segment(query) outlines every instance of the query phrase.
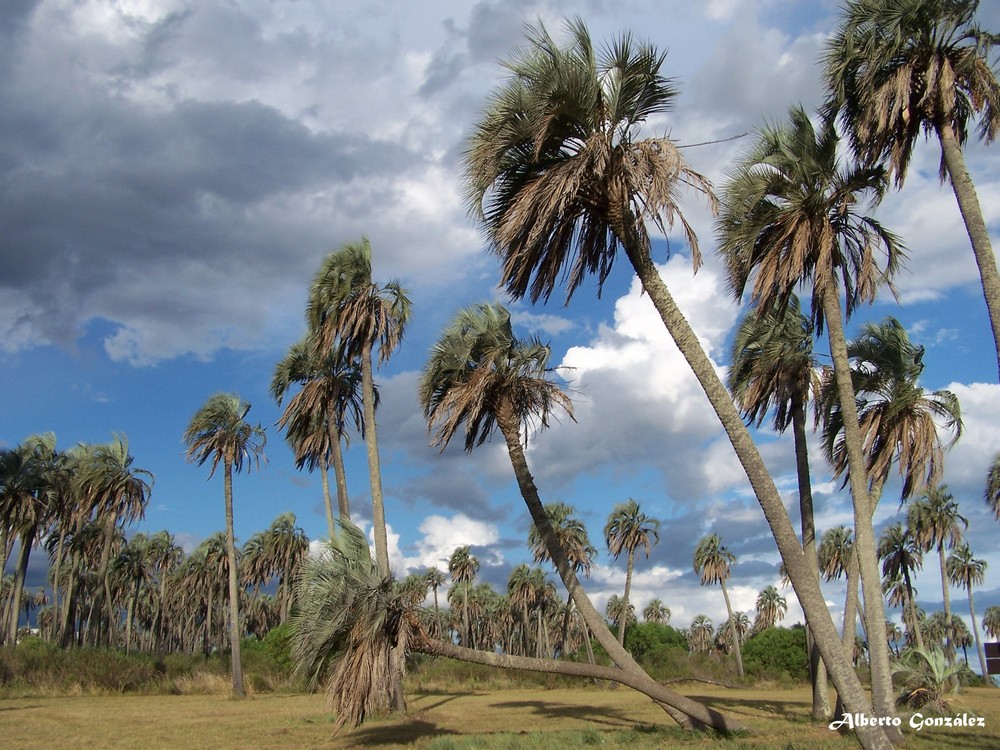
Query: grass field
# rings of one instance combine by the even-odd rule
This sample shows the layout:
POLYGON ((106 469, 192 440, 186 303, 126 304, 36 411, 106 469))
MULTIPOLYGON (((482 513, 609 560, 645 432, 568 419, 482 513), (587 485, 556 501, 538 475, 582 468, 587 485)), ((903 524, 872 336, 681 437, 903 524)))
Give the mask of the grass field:
MULTIPOLYGON (((628 689, 606 690, 596 687, 548 690, 539 688, 460 692, 426 692, 409 694, 409 715, 372 720, 356 730, 332 738, 332 724, 321 695, 263 694, 239 702, 219 695, 112 695, 8 698, 0 700, 0 746, 7 748, 172 748, 420 748, 428 750, 577 747, 588 746, 634 750, 657 747, 704 748, 809 748, 830 749, 857 747, 855 742, 807 719, 808 692, 805 688, 729 690, 692 684, 682 691, 742 719, 752 728, 748 734, 727 738, 682 733, 651 701, 628 689)), ((986 728, 911 728, 904 717, 906 747, 942 749, 1000 748, 1000 691, 977 687, 953 698, 954 714, 974 713, 985 718, 986 728)))
MULTIPOLYGON (((811 748, 828 750, 856 747, 856 742, 807 719, 807 688, 729 690, 690 683, 682 691, 744 720, 752 729, 747 735, 724 738, 682 733, 651 701, 632 691, 586 687, 554 690, 513 688, 487 691, 411 693, 408 716, 376 719, 351 732, 332 737, 333 726, 321 695, 263 694, 239 702, 219 695, 114 695, 6 698, 0 701, 0 744, 5 748, 172 748, 385 748, 414 747, 428 750, 573 747, 590 746, 636 750, 657 747, 710 748, 811 748)), ((1000 749, 1000 691, 977 687, 953 698, 954 714, 974 713, 985 718, 986 728, 910 728, 903 719, 908 748, 1000 749)))

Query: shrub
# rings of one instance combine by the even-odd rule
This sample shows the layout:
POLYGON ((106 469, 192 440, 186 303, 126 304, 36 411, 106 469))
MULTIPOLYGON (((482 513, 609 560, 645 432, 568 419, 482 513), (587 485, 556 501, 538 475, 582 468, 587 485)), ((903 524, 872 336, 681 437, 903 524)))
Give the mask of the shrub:
POLYGON ((809 674, 805 629, 800 626, 791 628, 775 627, 769 628, 751 637, 743 646, 742 653, 745 671, 749 675, 757 679, 775 679, 808 680, 809 674))

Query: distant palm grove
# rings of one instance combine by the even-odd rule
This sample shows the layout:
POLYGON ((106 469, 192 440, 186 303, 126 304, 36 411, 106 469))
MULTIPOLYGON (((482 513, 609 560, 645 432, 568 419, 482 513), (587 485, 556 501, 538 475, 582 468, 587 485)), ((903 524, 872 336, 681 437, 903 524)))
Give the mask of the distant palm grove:
MULTIPOLYGON (((592 540, 572 503, 543 498, 524 447, 555 419, 573 414, 573 400, 554 375, 546 343, 516 331, 506 306, 491 301, 457 310, 431 350, 417 389, 431 444, 444 450, 455 437, 468 453, 492 438, 502 441, 532 523, 524 540, 534 565, 518 564, 501 590, 478 580, 479 562, 470 546, 456 546, 447 564, 397 579, 390 568, 376 420, 380 397, 374 374, 399 348, 414 311, 402 284, 372 278, 372 246, 363 238, 330 252, 312 279, 305 313, 307 332, 274 368, 270 392, 284 410, 279 425, 300 469, 319 472, 329 536, 312 544, 288 512, 238 546, 232 526, 240 505, 231 479, 265 461, 265 433, 239 394, 216 393, 193 415, 183 436, 188 459, 216 482, 227 526, 188 554, 168 531, 126 534, 150 502, 155 477, 134 463, 124 434, 105 444, 58 448, 54 434, 38 434, 0 452, 0 544, 4 565, 0 642, 13 649, 34 621, 38 637, 67 649, 88 646, 152 653, 225 653, 230 661, 233 695, 244 695, 241 646, 285 624, 297 673, 310 687, 327 689, 337 726, 355 726, 375 712, 406 709, 405 676, 415 654, 621 683, 649 696, 677 724, 691 730, 742 731, 743 721, 670 689, 650 664, 738 685, 762 676, 809 679, 815 721, 848 714, 884 717, 928 705, 947 711, 947 690, 987 674, 983 637, 1000 638, 1000 607, 976 611, 974 593, 985 581, 986 565, 967 544, 964 509, 941 481, 947 449, 963 435, 962 409, 954 393, 920 386, 925 351, 893 317, 865 322, 851 340, 846 325, 888 288, 907 255, 905 241, 874 214, 886 192, 903 187, 914 143, 922 135, 941 145, 941 180, 952 185, 979 269, 1000 370, 1000 276, 963 148, 973 132, 988 143, 1000 132, 1000 94, 994 50, 999 37, 975 25, 975 0, 848 0, 822 58, 826 101, 818 114, 793 106, 784 121, 762 125, 717 190, 669 138, 642 134, 644 122, 672 109, 676 93, 662 51, 626 33, 595 46, 582 19, 567 22, 563 44, 540 25, 530 27, 464 144, 463 178, 468 205, 500 267, 500 285, 512 300, 573 297, 592 276, 603 285, 615 261, 628 262, 719 418, 763 512, 781 558, 781 579, 759 591, 754 612, 734 611, 729 588, 736 556, 717 532, 688 541, 692 572, 727 608, 723 622, 699 615, 675 628, 669 583, 637 612, 632 578, 667 532, 633 497, 609 500, 603 539, 592 540), (696 273, 702 261, 698 238, 682 212, 681 197, 708 202, 732 297, 745 303, 723 383, 653 263, 651 232, 681 231, 696 273), (751 430, 765 425, 792 433, 797 469, 797 527, 760 455, 751 430), (810 441, 851 494, 854 518, 835 528, 816 529, 809 464, 810 441), (344 456, 351 434, 365 442, 373 543, 352 523, 344 456), (584 589, 599 549, 625 567, 624 585, 599 612, 584 589), (912 577, 925 565, 939 572, 944 611, 927 614, 917 603, 912 577), (48 555, 48 586, 25 587, 31 553, 48 555), (834 622, 821 584, 844 579, 843 619, 834 622), (872 513, 880 501, 900 506, 895 521, 876 534, 872 513), (804 627, 780 628, 793 597, 805 615, 804 627), (953 590, 967 598, 970 630, 949 603, 953 590)), ((866 725, 853 729, 864 748, 893 748, 902 740, 895 726, 866 725)), ((1000 521, 1000 455, 982 476, 983 499, 1000 521)))

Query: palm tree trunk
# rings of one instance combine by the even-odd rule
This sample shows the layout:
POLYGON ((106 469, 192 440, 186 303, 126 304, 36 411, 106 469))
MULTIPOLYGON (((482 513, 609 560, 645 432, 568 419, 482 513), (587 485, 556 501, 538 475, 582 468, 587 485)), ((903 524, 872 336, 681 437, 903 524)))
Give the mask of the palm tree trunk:
POLYGON ((903 569, 903 575, 909 609, 909 625, 917 646, 919 649, 924 650, 924 643, 918 615, 916 609, 916 604, 914 600, 912 584, 909 569, 903 569))
POLYGON ((985 685, 993 686, 993 682, 988 675, 985 653, 983 648, 978 624, 977 623, 973 598, 973 593, 971 583, 967 588, 969 599, 970 614, 976 646, 977 653, 980 663, 983 681, 985 685))
POLYGON ((724 582, 720 581, 723 594, 729 619, 729 624, 730 636, 736 659, 739 678, 742 680, 745 679, 741 651, 740 639, 737 631, 729 596, 724 582))
POLYGON ((21 535, 18 559, 12 591, 9 598, 10 606, 9 617, 7 628, 6 642, 12 646, 16 645, 19 625, 25 578, 36 527, 32 527, 28 533, 21 535))
MULTIPOLYGON (((710 727, 720 731, 740 731, 742 726, 739 722, 717 711, 665 688, 650 678, 618 642, 583 590, 544 509, 529 469, 521 446, 519 425, 508 408, 497 415, 497 423, 505 439, 517 482, 524 501, 565 587, 587 625, 619 669, 613 671, 620 677, 601 676, 631 686, 653 699, 679 724, 686 728, 710 727)), ((581 673, 593 677, 591 672, 581 673)))
MULTIPOLYGON (((89 645, 95 646, 100 645, 102 638, 102 621, 107 593, 107 580, 110 557, 111 547, 117 522, 117 511, 110 511, 105 521, 100 558, 97 573, 94 593, 90 606, 90 614, 88 620, 88 632, 87 641, 89 645)), ((107 622, 110 629, 110 615, 107 622)))
POLYGON ((320 464, 320 471, 325 510, 330 538, 334 537, 336 529, 332 506, 332 500, 329 483, 328 470, 325 459, 320 464))
MULTIPOLYGON (((795 450, 802 544, 808 563, 818 578, 819 574, 818 552, 815 537, 814 511, 806 434, 806 417, 804 404, 797 398, 792 406, 792 427, 795 450)), ((827 686, 827 677, 826 668, 812 634, 811 629, 807 623, 806 631, 812 693, 812 710, 811 714, 814 719, 826 719, 830 714, 830 704, 827 686)))
POLYGON ((961 146, 951 125, 946 123, 938 127, 938 134, 942 149, 943 158, 958 205, 969 237, 980 274, 982 287, 994 338, 998 361, 998 373, 1000 373, 1000 275, 975 187, 967 169, 961 146))
MULTIPOLYGON (((867 466, 862 451, 862 440, 843 324, 842 311, 833 268, 827 270, 831 281, 822 292, 823 309, 828 335, 836 389, 843 417, 844 441, 848 459, 848 471, 854 510, 855 534, 854 549, 858 560, 867 633, 876 635, 869 638, 873 708, 879 717, 894 717, 895 711, 888 646, 885 637, 885 612, 872 518, 873 507, 868 485, 867 466)), ((893 726, 886 731, 895 742, 901 739, 901 733, 893 726)))
POLYGON ((628 620, 628 614, 629 598, 632 578, 634 567, 634 549, 629 549, 627 559, 626 579, 622 602, 622 609, 619 620, 618 635, 618 643, 623 646, 625 632, 628 620))
MULTIPOLYGON (((71 565, 69 579, 67 583, 68 590, 64 596, 60 641, 61 648, 68 648, 71 644, 75 635, 75 625, 78 602, 79 576, 82 555, 78 544, 74 544, 71 559, 71 565)), ((84 520, 83 516, 79 514, 75 527, 75 538, 78 536, 83 526, 84 520)))
POLYGON ((241 635, 239 611, 239 597, 238 574, 234 530, 232 482, 233 460, 227 455, 225 462, 224 484, 226 527, 226 547, 228 563, 229 618, 231 649, 231 666, 232 684, 234 697, 245 698, 241 653, 241 635))
POLYGON ((337 491, 338 505, 339 515, 345 518, 350 518, 349 499, 347 488, 346 472, 344 463, 344 459, 339 432, 331 442, 332 459, 332 463, 337 491))
POLYGON ((944 542, 939 542, 938 548, 943 599, 943 606, 945 617, 945 627, 946 645, 945 652, 949 665, 954 665, 956 656, 954 632, 950 602, 950 595, 946 571, 946 564, 944 550, 944 542))
MULTIPOLYGON (((647 251, 634 243, 626 243, 625 249, 631 263, 669 333, 700 383, 730 440, 759 502, 784 563, 793 587, 835 686, 850 712, 871 714, 872 707, 850 662, 846 656, 819 586, 819 578, 809 565, 775 485, 728 392, 657 271, 647 251)), ((855 731, 864 748, 890 748, 894 745, 882 727, 861 727, 855 731)))

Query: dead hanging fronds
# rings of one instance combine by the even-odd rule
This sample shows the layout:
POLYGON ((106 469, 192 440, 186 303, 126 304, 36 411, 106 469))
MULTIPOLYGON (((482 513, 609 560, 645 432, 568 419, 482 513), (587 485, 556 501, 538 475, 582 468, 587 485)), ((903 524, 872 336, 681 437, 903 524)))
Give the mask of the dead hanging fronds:
POLYGON ((293 657, 298 671, 313 686, 326 684, 328 703, 335 713, 335 733, 345 726, 356 727, 370 714, 388 709, 391 680, 390 656, 395 646, 407 650, 411 631, 404 614, 410 609, 406 600, 397 593, 391 576, 382 576, 371 555, 365 535, 348 519, 340 518, 338 533, 326 543, 319 554, 312 556, 305 562, 296 587, 300 609, 292 618, 294 633, 293 657))

